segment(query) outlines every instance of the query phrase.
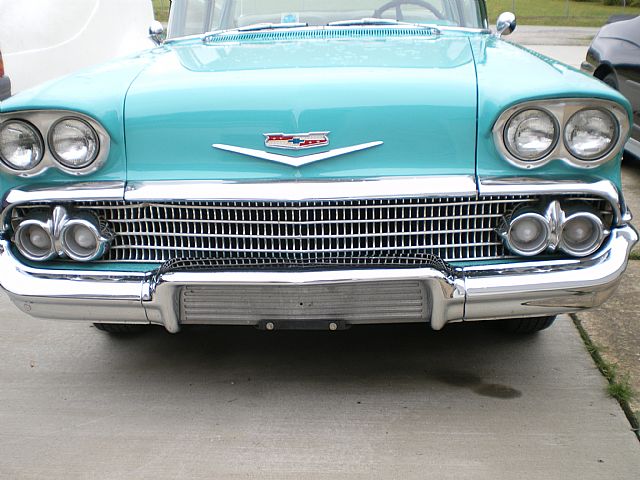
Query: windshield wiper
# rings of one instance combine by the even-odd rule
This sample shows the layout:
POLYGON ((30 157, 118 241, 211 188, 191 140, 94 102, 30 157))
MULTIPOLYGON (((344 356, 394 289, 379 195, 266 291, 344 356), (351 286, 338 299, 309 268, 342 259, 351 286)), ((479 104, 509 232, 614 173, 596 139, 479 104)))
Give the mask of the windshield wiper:
POLYGON ((246 32, 275 29, 300 28, 309 26, 307 23, 297 22, 290 22, 288 23, 259 23, 241 27, 234 29, 235 31, 246 32))
POLYGON ((272 30, 294 28, 300 28, 307 27, 308 23, 296 22, 290 22, 288 23, 258 23, 236 28, 232 29, 211 31, 204 34, 204 40, 206 41, 209 37, 231 33, 243 32, 253 32, 267 30, 272 30))
POLYGON ((432 25, 399 21, 398 20, 377 18, 363 18, 359 19, 345 20, 328 23, 327 26, 407 26, 416 27, 434 30, 436 33, 440 33, 438 29, 432 25))

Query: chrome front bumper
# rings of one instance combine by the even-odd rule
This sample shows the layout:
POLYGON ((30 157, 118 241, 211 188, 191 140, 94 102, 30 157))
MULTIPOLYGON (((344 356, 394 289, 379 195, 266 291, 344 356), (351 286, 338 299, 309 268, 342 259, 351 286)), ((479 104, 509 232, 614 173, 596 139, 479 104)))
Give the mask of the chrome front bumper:
MULTIPOLYGON (((585 259, 503 264, 460 269, 451 274, 432 268, 391 268, 309 271, 247 271, 143 273, 44 270, 24 266, 12 253, 8 241, 0 241, 0 283, 15 304, 23 311, 35 317, 114 323, 147 323, 163 325, 171 332, 179 331, 181 323, 181 293, 185 287, 206 287, 214 293, 217 287, 237 287, 238 296, 247 288, 285 286, 303 289, 315 286, 332 286, 412 281, 420 285, 424 304, 421 315, 414 318, 396 317, 398 322, 429 322, 436 331, 453 322, 541 316, 572 312, 600 305, 612 294, 626 268, 629 252, 639 237, 631 226, 621 226, 613 230, 606 245, 597 254, 585 259)), ((221 324, 258 324, 259 312, 254 317, 230 318, 200 323, 221 324)), ((348 323, 378 323, 381 319, 367 318, 351 319, 348 323)), ((247 297, 242 304, 251 305, 252 299, 247 297)))

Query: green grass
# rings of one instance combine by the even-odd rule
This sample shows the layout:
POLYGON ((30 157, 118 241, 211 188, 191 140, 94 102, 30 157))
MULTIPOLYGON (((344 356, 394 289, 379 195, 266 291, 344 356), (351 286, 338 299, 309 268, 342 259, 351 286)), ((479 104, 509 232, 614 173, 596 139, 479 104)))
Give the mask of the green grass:
POLYGON ((634 261, 640 260, 640 252, 638 251, 632 251, 629 257, 630 260, 636 260, 634 261))
POLYGON ((558 0, 503 0, 487 0, 490 21, 492 25, 500 13, 506 11, 514 11, 520 24, 529 25, 586 26, 602 26, 611 15, 617 14, 640 15, 640 7, 636 6, 632 7, 612 6, 603 5, 602 1, 580 1, 582 2, 558 0))
POLYGON ((586 348, 592 357, 597 367, 602 374, 608 381, 607 392, 619 402, 633 429, 640 440, 640 432, 639 427, 640 417, 637 412, 633 412, 630 407, 629 402, 636 398, 638 394, 631 385, 629 375, 627 374, 623 376, 618 373, 618 366, 605 360, 601 354, 602 348, 595 344, 589 336, 576 315, 571 315, 574 322, 584 343, 586 348))
POLYGON ((169 3, 170 4, 169 0, 153 0, 153 4, 155 16, 156 20, 163 22, 168 22, 169 7, 169 3))
MULTIPOLYGON (((580 26, 602 26, 612 14, 631 14, 640 15, 640 6, 628 7, 603 5, 601 1, 580 1, 582 2, 559 0, 514 0, 487 0, 489 12, 490 24, 494 24, 497 17, 501 12, 514 10, 521 24, 545 25, 580 26)), ((157 20, 164 22, 168 21, 169 0, 153 0, 154 9, 157 20)))

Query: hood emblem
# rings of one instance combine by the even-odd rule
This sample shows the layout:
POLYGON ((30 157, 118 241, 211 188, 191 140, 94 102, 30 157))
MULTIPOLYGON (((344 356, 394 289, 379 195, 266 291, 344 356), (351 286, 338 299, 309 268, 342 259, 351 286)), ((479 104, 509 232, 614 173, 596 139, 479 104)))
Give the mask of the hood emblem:
POLYGON ((249 157, 256 158, 283 164, 298 168, 308 164, 341 156, 381 146, 385 142, 379 141, 372 142, 340 148, 318 153, 299 156, 291 156, 242 147, 233 145, 221 144, 212 144, 214 149, 230 152, 249 157))
POLYGON ((309 133, 286 134, 282 133, 270 133, 264 134, 265 138, 265 146, 272 148, 294 150, 308 149, 321 147, 329 145, 329 132, 311 132, 309 133))

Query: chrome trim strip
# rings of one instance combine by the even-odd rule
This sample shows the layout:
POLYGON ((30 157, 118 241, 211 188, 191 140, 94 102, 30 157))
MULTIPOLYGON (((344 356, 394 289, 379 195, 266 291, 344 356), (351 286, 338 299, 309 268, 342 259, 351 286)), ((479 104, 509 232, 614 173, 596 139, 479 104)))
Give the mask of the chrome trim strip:
POLYGON ((125 182, 113 181, 115 182, 92 182, 67 184, 63 186, 43 187, 40 185, 31 185, 13 189, 7 192, 3 200, 3 208, 9 205, 14 206, 20 204, 32 202, 45 203, 50 203, 70 201, 97 201, 120 200, 124 199, 125 187, 125 182))
POLYGON ((330 150, 326 152, 296 157, 280 154, 276 154, 258 150, 223 144, 212 144, 213 148, 255 158, 266 160, 288 165, 294 167, 300 167, 311 163, 329 159, 383 145, 382 140, 343 148, 330 150))
MULTIPOLYGON (((403 29, 428 30, 434 30, 434 37, 444 31, 453 32, 491 34, 491 30, 487 28, 483 28, 452 26, 432 24, 425 24, 405 22, 399 23, 395 23, 388 24, 357 24, 341 25, 335 24, 312 26, 300 26, 288 27, 293 31, 298 32, 359 29, 378 29, 382 28, 399 30, 403 29)), ((200 34, 188 35, 168 38, 165 43, 171 43, 183 40, 187 40, 201 38, 204 43, 208 42, 210 38, 213 38, 227 35, 231 37, 235 35, 246 33, 270 33, 269 30, 257 30, 255 29, 243 30, 238 28, 211 31, 200 34)), ((280 30, 276 28, 273 30, 280 30)))
POLYGON ((128 184, 124 197, 127 201, 232 201, 238 200, 253 201, 282 201, 343 200, 427 197, 477 197, 475 177, 470 176, 446 176, 381 178, 357 180, 305 181, 232 182, 228 181, 185 181, 133 182, 128 184))
POLYGON ((481 177, 476 189, 475 177, 471 175, 451 176, 397 177, 374 178, 355 180, 350 179, 320 180, 246 182, 226 181, 151 181, 129 182, 125 187, 125 182, 84 182, 44 188, 40 185, 26 186, 9 190, 3 198, 2 209, 28 203, 46 203, 126 200, 131 201, 159 200, 166 201, 224 201, 228 200, 269 201, 339 200, 368 198, 465 197, 508 195, 550 195, 583 194, 600 196, 615 206, 621 204, 621 194, 613 183, 607 180, 592 182, 569 180, 547 180, 529 177, 481 177))
POLYGON ((488 177, 480 179, 478 187, 480 197, 500 195, 527 195, 564 196, 573 194, 578 195, 589 194, 604 198, 611 204, 614 210, 614 225, 619 225, 624 223, 622 212, 622 195, 614 184, 606 179, 594 182, 585 182, 573 180, 544 180, 539 178, 525 177, 488 177))
POLYGON ((599 305, 611 295, 626 267, 629 252, 638 239, 637 233, 630 225, 613 230, 606 245, 597 255, 581 260, 561 260, 485 266, 458 270, 454 277, 432 268, 310 271, 304 272, 277 271, 273 272, 202 272, 161 274, 157 272, 139 273, 43 270, 24 266, 11 254, 9 241, 0 241, 0 283, 15 304, 25 312, 35 316, 92 321, 119 319, 120 323, 152 323, 164 325, 171 333, 179 330, 177 295, 184 285, 311 285, 412 279, 423 283, 431 306, 430 322, 433 329, 441 329, 449 322, 461 320, 470 321, 548 315, 577 311, 599 305))
POLYGON ((0 216, 0 230, 6 229, 10 209, 26 203, 68 203, 90 201, 229 201, 241 200, 254 201, 274 201, 353 200, 370 198, 467 197, 506 195, 542 195, 591 194, 602 197, 611 203, 614 210, 614 222, 619 225, 629 221, 626 209, 623 217, 622 195, 611 181, 584 182, 572 180, 545 180, 527 177, 493 177, 481 178, 477 186, 474 175, 449 176, 378 178, 357 180, 236 182, 228 181, 171 181, 131 182, 125 186, 125 182, 112 182, 78 183, 52 187, 33 186, 16 188, 7 192, 2 202, 2 212, 0 216))
POLYGON ((619 225, 629 221, 630 215, 623 208, 621 193, 611 181, 584 182, 572 180, 545 181, 537 178, 517 177, 495 177, 481 178, 476 188, 475 176, 450 176, 379 178, 358 180, 238 182, 224 181, 172 181, 132 182, 125 186, 125 182, 103 182, 70 184, 63 187, 43 187, 37 185, 12 189, 5 194, 0 215, 0 231, 6 230, 8 223, 7 213, 16 206, 29 203, 67 203, 91 201, 233 201, 237 200, 254 201, 274 201, 353 200, 370 198, 467 197, 506 195, 542 195, 591 194, 601 197, 610 202, 614 210, 614 224, 619 225))
POLYGON ((39 132, 44 142, 44 155, 39 164, 30 170, 25 171, 13 169, 8 165, 0 160, 0 170, 9 174, 21 177, 34 177, 51 168, 55 168, 70 175, 76 176, 87 175, 95 172, 101 168, 108 158, 111 142, 110 136, 102 125, 96 120, 89 116, 75 111, 59 110, 25 110, 0 113, 0 125, 4 122, 12 120, 19 120, 27 122, 35 127, 39 132), (71 118, 77 118, 83 120, 93 128, 99 139, 99 151, 94 161, 85 168, 77 169, 69 168, 57 161, 51 150, 49 139, 51 128, 61 120, 71 118))
POLYGON ((63 186, 45 187, 38 185, 25 186, 9 190, 5 195, 2 201, 2 211, 0 215, 0 231, 6 230, 9 222, 8 214, 11 209, 22 204, 33 203, 46 203, 53 204, 67 202, 102 201, 113 201, 124 200, 125 190, 125 182, 88 182, 82 183, 67 184, 63 186))
POLYGON ((630 125, 627 111, 619 104, 613 101, 590 98, 541 100, 524 102, 513 106, 505 110, 499 117, 492 130, 495 145, 500 155, 509 163, 523 169, 533 169, 541 167, 553 161, 562 161, 578 168, 590 169, 598 167, 614 159, 621 151, 629 133, 630 125), (614 145, 604 157, 591 161, 581 160, 570 153, 564 142, 564 133, 566 124, 574 114, 585 108, 605 110, 613 115, 618 123, 618 137, 614 145), (505 144, 504 133, 506 126, 511 118, 518 113, 529 109, 535 109, 542 110, 549 114, 556 120, 559 127, 555 147, 539 160, 527 162, 520 159, 511 154, 505 144))

